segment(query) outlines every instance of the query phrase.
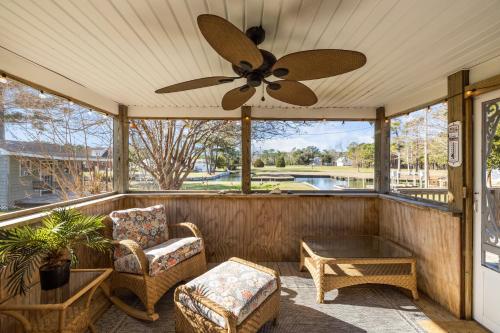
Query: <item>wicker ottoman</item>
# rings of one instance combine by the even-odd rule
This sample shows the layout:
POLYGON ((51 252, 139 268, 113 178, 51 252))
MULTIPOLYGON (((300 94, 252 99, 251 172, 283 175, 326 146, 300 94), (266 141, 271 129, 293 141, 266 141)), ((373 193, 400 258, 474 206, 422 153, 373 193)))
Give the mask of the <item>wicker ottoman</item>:
POLYGON ((181 333, 216 332, 256 332, 266 323, 271 320, 276 324, 280 303, 280 281, 278 273, 271 269, 237 258, 230 259, 186 284, 178 287, 175 292, 174 298, 176 310, 175 317, 176 332, 181 333))

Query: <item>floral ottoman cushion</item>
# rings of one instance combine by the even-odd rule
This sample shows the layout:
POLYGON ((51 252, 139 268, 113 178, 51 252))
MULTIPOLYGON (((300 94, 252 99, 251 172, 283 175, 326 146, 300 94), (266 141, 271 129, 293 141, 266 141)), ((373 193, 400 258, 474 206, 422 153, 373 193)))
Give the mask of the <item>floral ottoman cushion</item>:
MULTIPOLYGON (((136 208, 118 211, 114 211, 109 215, 113 222, 113 240, 120 240, 129 239, 138 243, 144 249, 149 248, 164 242, 168 239, 168 230, 164 205, 157 205, 146 208, 136 208)), ((114 254, 115 259, 125 256, 130 252, 123 247, 116 247, 114 254)))
MULTIPOLYGON (((235 261, 227 261, 217 266, 211 270, 187 283, 185 286, 188 290, 200 293, 207 298, 226 309, 234 314, 237 319, 237 325, 241 324, 251 313, 255 310, 279 287, 276 278, 272 275, 235 261)), ((198 313, 211 321, 217 325, 224 328, 226 327, 225 319, 221 316, 213 311, 195 301, 186 294, 182 293, 179 296, 179 302, 193 311, 198 313)))
MULTIPOLYGON (((202 251, 203 244, 201 238, 193 237, 187 237, 185 238, 174 238, 160 244, 144 250, 147 259, 149 264, 149 275, 154 276, 199 253, 202 251)), ((116 271, 138 274, 142 274, 140 264, 134 254, 129 254, 115 260, 114 265, 116 271)))

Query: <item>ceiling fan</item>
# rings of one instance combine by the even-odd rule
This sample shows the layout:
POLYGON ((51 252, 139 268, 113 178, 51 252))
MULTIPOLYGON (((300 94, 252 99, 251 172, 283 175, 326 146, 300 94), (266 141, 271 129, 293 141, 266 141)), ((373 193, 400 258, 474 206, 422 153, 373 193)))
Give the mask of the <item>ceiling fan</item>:
POLYGON ((175 84, 156 90, 156 93, 170 93, 212 86, 232 82, 238 79, 247 79, 245 84, 229 91, 223 96, 222 103, 223 110, 232 110, 241 106, 251 98, 256 92, 255 88, 263 84, 267 85, 266 90, 269 96, 286 103, 301 106, 310 106, 316 103, 318 99, 312 90, 298 81, 318 79, 337 75, 352 71, 361 67, 366 63, 366 56, 362 53, 355 51, 335 49, 323 49, 303 51, 289 54, 278 59, 268 51, 256 47, 265 40, 265 30, 261 27, 250 27, 245 34, 230 22, 216 15, 204 14, 197 17, 197 21, 200 31, 211 46, 219 55, 231 63, 233 70, 237 76, 232 77, 220 76, 206 77, 175 84), (272 75, 280 79, 276 81, 266 80, 272 75))

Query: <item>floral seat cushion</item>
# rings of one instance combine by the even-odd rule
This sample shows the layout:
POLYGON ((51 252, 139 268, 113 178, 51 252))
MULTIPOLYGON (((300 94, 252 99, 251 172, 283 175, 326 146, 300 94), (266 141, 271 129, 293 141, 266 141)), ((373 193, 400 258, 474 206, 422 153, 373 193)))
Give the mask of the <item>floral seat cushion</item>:
MULTIPOLYGON (((118 211, 114 211, 109 215, 113 222, 113 240, 120 240, 129 239, 138 243, 142 249, 147 249, 162 243, 168 239, 168 230, 164 205, 157 205, 146 208, 136 208, 118 211)), ((117 259, 130 253, 123 247, 116 247, 114 253, 114 258, 117 259)))
MULTIPOLYGON (((187 237, 185 238, 174 238, 160 244, 144 250, 149 266, 149 275, 154 276, 169 269, 179 263, 201 252, 203 244, 201 238, 193 237, 187 237)), ((142 274, 140 264, 134 254, 129 254, 114 260, 115 271, 138 274, 142 274)))
MULTIPOLYGON (((240 263, 233 261, 227 261, 217 266, 211 270, 187 283, 186 286, 187 290, 199 292, 212 301, 233 313, 237 319, 237 325, 241 324, 244 320, 268 298, 279 287, 276 278, 272 275, 240 263)), ((181 293, 178 301, 193 311, 198 313, 224 329, 226 326, 225 319, 218 314, 204 306, 192 300, 188 295, 181 293)))

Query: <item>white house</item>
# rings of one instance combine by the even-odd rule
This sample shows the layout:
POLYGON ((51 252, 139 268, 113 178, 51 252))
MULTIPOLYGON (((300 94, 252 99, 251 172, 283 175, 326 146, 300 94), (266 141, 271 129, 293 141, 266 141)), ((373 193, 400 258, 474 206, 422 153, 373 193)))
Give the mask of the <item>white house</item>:
POLYGON ((339 166, 352 166, 352 161, 349 159, 345 157, 339 157, 336 161, 336 165, 339 166))

